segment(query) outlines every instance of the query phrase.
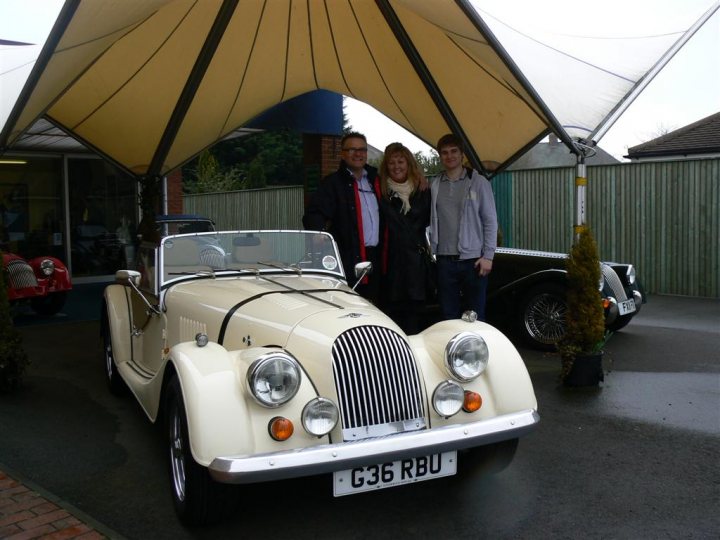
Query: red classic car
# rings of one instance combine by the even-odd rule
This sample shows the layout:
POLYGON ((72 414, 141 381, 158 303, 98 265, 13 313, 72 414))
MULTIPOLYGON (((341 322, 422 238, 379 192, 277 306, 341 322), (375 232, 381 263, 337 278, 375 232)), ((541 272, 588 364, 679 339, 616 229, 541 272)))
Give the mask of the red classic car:
POLYGON ((7 269, 8 291, 8 298, 12 305, 24 302, 29 302, 33 310, 37 313, 44 316, 51 316, 60 311, 64 305, 67 292, 72 288, 70 276, 66 267, 59 259, 50 256, 38 257, 28 260, 11 253, 3 253, 3 266, 7 269))

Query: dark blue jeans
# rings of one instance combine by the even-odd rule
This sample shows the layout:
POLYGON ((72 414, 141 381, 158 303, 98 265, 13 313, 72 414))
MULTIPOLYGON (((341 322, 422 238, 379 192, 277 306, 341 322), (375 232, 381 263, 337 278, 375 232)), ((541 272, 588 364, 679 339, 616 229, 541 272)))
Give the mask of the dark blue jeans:
POLYGON ((446 320, 460 318, 464 310, 472 310, 476 312, 478 320, 485 321, 485 308, 488 277, 480 277, 474 266, 475 259, 459 260, 453 257, 437 256, 438 285, 438 297, 442 318, 446 320))

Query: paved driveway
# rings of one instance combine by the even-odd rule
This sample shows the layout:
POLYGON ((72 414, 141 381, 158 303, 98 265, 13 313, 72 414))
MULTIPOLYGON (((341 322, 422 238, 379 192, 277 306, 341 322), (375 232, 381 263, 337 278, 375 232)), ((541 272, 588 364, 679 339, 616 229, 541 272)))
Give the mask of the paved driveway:
POLYGON ((173 513, 160 434, 131 398, 117 399, 106 392, 96 320, 20 327, 33 362, 21 392, 0 398, 0 462, 127 538, 301 538, 633 538, 717 538, 720 531, 718 504, 720 497, 720 301, 674 297, 652 297, 633 322, 609 341, 605 366, 610 370, 602 389, 569 390, 557 386, 558 359, 553 356, 522 350, 536 389, 542 421, 537 431, 522 441, 514 464, 498 476, 472 479, 457 477, 334 500, 328 477, 279 482, 244 488, 235 514, 214 528, 190 531, 180 526, 173 513))

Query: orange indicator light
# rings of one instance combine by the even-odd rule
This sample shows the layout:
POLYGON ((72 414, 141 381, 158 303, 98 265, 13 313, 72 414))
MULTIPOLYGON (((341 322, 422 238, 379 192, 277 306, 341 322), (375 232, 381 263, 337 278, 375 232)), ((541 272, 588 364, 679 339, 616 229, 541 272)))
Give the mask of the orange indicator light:
POLYGON ((268 428, 272 438, 277 441, 283 441, 289 439, 292 435, 294 431, 294 427, 292 423, 289 419, 282 417, 275 417, 270 420, 268 428))
POLYGON ((465 391, 464 394, 463 410, 469 413, 474 412, 480 409, 482 405, 482 397, 478 393, 470 391, 465 391))

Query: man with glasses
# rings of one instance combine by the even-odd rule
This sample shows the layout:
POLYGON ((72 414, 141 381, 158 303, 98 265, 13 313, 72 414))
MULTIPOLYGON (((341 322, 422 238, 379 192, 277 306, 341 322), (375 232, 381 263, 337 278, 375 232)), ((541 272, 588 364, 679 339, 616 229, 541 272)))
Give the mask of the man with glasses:
POLYGON ((362 261, 369 261, 373 263, 373 272, 358 285, 357 290, 361 295, 376 303, 378 299, 380 272, 380 218, 378 201, 380 197, 379 177, 375 168, 367 165, 367 141, 363 134, 353 132, 343 135, 341 142, 341 162, 337 171, 325 177, 312 197, 303 217, 303 225, 308 230, 320 230, 330 232, 337 243, 348 280, 351 285, 355 284, 354 265, 362 261))

